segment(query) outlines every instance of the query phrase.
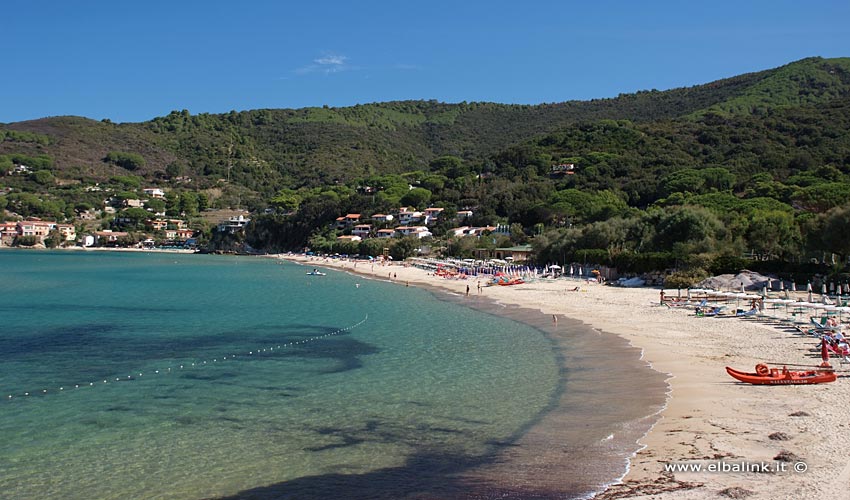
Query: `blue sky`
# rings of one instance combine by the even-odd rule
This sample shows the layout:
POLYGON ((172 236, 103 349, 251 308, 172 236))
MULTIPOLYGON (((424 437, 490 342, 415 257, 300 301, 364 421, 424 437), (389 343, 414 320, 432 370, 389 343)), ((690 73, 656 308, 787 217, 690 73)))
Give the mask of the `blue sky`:
POLYGON ((481 101, 530 104, 609 97, 645 89, 666 89, 699 84, 743 73, 777 67, 808 56, 850 57, 850 3, 846 0, 712 1, 444 1, 233 1, 4 0, 2 75, 0 79, 0 123, 60 115, 77 115, 120 122, 143 121, 177 110, 216 113, 245 109, 333 106, 406 99, 435 99, 446 102, 481 101))

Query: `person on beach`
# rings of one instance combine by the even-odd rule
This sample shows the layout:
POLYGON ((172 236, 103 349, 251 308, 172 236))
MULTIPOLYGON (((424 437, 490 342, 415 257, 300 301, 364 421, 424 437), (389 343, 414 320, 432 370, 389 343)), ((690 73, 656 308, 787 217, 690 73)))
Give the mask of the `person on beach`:
POLYGON ((662 289, 660 292, 660 304, 662 305, 664 304, 665 294, 664 290, 662 289))
POLYGON ((557 316, 553 314, 552 316, 553 320, 553 324, 556 325, 557 325, 558 319, 557 321, 557 316))
POLYGON ((470 291, 470 287, 467 283, 466 288, 466 295, 468 298, 470 291))
POLYGON ((482 289, 480 279, 477 283, 477 290, 478 294, 481 294, 482 289))

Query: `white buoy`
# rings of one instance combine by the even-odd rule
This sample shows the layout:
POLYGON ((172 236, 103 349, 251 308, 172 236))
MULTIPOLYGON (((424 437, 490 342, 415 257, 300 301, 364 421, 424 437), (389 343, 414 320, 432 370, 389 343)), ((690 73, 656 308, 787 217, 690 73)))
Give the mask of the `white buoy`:
POLYGON ((30 394, 27 392, 23 395, 27 396, 30 394))

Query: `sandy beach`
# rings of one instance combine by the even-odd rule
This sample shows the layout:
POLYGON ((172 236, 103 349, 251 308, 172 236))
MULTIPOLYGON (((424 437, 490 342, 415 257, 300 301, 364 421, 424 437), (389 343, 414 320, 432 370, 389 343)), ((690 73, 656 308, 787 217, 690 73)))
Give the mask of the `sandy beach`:
MULTIPOLYGON (((627 476, 595 498, 701 499, 706 498, 850 498, 850 428, 843 405, 850 393, 843 377, 831 384, 804 386, 754 386, 738 383, 725 374, 726 365, 750 372, 758 362, 816 365, 821 361, 816 338, 803 336, 785 326, 759 319, 697 317, 691 308, 671 308, 659 305, 659 289, 646 288, 621 288, 561 279, 536 281, 512 287, 483 286, 479 295, 504 304, 539 310, 541 314, 578 320, 606 335, 617 335, 641 350, 645 361, 655 370, 668 375, 667 404, 655 426, 639 441, 645 447, 632 458, 627 476), (721 467, 748 467, 748 472, 667 472, 664 465, 676 463, 721 467), (771 467, 770 472, 752 470, 761 462, 771 467)), ((307 266, 335 268, 392 281, 400 285, 437 287, 464 296, 469 285, 469 301, 479 296, 477 279, 458 280, 441 278, 420 269, 399 264, 385 266, 289 255, 279 257, 299 262, 307 266)), ((832 360, 839 371, 848 366, 832 360)))

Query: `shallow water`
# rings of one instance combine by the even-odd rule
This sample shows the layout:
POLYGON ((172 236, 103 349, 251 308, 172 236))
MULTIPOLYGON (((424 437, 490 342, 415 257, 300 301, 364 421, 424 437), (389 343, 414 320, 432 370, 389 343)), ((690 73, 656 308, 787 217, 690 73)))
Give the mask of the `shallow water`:
POLYGON ((578 338, 599 336, 585 330, 573 339, 560 338, 523 322, 438 299, 431 292, 330 272, 325 277, 305 276, 305 268, 268 259, 169 254, 34 252, 3 251, 0 256, 4 279, 0 303, 4 324, 0 338, 0 390, 0 490, 5 498, 203 498, 227 496, 329 498, 344 492, 346 498, 440 498, 482 496, 537 490, 543 496, 571 497, 586 493, 617 474, 630 447, 607 437, 613 430, 635 424, 652 409, 644 400, 633 402, 635 419, 623 415, 621 402, 610 401, 580 409, 583 415, 606 414, 604 421, 561 435, 574 455, 587 454, 596 460, 592 473, 565 469, 563 460, 543 459, 537 475, 526 473, 522 464, 552 446, 539 432, 555 425, 573 396, 586 404, 594 391, 579 363, 592 348, 578 338), (525 480, 505 480, 514 471, 525 480))

